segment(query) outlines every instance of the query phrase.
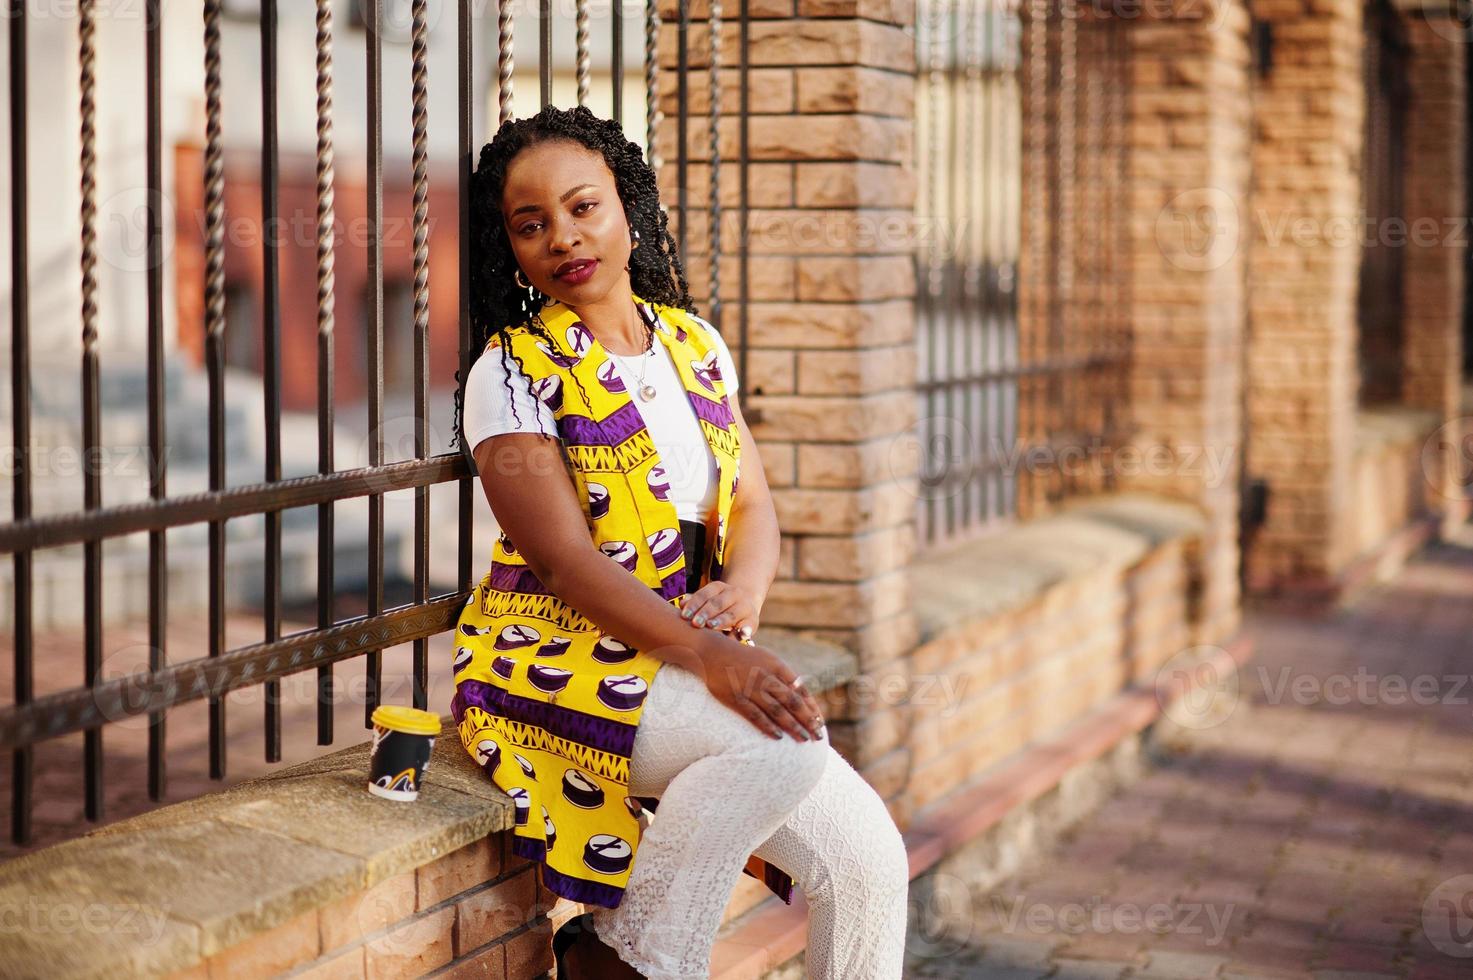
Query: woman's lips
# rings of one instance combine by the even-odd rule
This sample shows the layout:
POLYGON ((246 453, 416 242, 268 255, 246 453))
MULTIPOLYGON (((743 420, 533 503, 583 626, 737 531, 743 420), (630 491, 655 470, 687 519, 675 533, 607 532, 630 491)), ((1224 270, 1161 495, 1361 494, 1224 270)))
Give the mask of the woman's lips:
POLYGON ((568 284, 581 284, 591 278, 598 265, 598 260, 590 260, 569 271, 556 276, 559 281, 568 284))

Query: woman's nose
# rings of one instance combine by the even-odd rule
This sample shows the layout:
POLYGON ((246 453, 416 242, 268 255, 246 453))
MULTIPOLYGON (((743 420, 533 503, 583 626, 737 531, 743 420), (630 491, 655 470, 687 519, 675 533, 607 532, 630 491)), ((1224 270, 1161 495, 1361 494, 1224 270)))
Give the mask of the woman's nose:
POLYGON ((570 250, 577 245, 581 244, 581 236, 578 230, 577 223, 566 217, 554 219, 550 244, 553 251, 565 252, 570 250))

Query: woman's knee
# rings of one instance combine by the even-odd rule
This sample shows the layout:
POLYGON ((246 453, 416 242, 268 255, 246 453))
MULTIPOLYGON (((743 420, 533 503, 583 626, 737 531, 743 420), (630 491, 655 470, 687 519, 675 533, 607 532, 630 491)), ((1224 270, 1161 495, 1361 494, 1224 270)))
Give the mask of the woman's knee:
POLYGON ((760 758, 760 763, 772 776, 770 793, 775 801, 782 801, 785 807, 795 806, 811 793, 822 777, 832 749, 826 739, 803 742, 787 736, 777 740, 759 732, 757 736, 761 744, 753 746, 752 752, 760 758))

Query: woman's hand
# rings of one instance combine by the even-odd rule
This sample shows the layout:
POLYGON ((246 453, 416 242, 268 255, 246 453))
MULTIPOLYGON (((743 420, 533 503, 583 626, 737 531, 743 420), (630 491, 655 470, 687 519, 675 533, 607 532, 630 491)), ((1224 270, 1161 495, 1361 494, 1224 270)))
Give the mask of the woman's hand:
POLYGON ((755 726, 773 738, 781 738, 783 731, 799 741, 820 740, 824 734, 824 723, 818 704, 792 669, 772 652, 760 646, 740 644, 726 635, 712 635, 699 646, 702 678, 716 699, 744 716, 755 726))
POLYGON ((759 611, 759 602, 752 592, 744 587, 727 581, 716 580, 710 582, 695 592, 684 597, 680 605, 681 615, 695 627, 716 629, 725 632, 733 632, 747 626, 749 636, 757 630, 759 611))

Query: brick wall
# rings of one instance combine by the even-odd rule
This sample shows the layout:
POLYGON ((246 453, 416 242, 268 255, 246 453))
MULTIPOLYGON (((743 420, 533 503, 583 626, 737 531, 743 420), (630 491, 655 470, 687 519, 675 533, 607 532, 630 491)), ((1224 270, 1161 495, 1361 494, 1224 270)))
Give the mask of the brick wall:
POLYGON ((1348 527, 1357 385, 1355 304, 1360 252, 1355 236, 1336 242, 1327 232, 1358 215, 1360 203, 1359 162, 1365 96, 1361 79, 1362 27, 1360 5, 1254 1, 1254 14, 1274 27, 1273 69, 1255 83, 1255 120, 1251 307, 1253 320, 1248 393, 1251 437, 1248 456, 1252 473, 1270 480, 1268 518, 1247 561, 1250 583, 1255 588, 1321 583, 1334 577, 1351 557, 1348 527), (1291 234, 1295 221, 1305 232, 1291 234))
POLYGON ((294 969, 303 980, 349 977, 414 978, 449 967, 436 976, 455 979, 519 980, 544 974, 553 967, 550 946, 551 925, 545 915, 555 900, 541 886, 530 864, 510 854, 510 834, 503 831, 456 850, 416 869, 393 876, 367 889, 310 910, 211 957, 192 968, 172 974, 172 980, 272 976, 294 969))
MULTIPOLYGON (((752 5, 749 56, 752 67, 749 364, 741 401, 759 447, 784 533, 778 575, 764 606, 763 626, 797 627, 857 652, 862 677, 904 677, 915 640, 907 567, 915 550, 915 474, 906 454, 894 451, 915 426, 914 281, 909 230, 915 194, 912 155, 914 40, 906 29, 914 10, 906 0, 763 0, 752 5)), ((693 296, 707 310, 709 251, 709 159, 707 7, 691 4, 689 166, 690 223, 686 256, 693 296)), ((738 24, 729 20, 722 29, 721 200, 734 206, 738 190, 738 24)), ((658 138, 663 200, 675 215, 677 172, 675 4, 662 3, 662 109, 666 114, 658 138)), ((722 231, 723 333, 739 358, 739 307, 736 302, 737 213, 726 211, 722 231)), ((899 791, 908 763, 904 748, 863 758, 860 770, 889 796, 899 791)), ((832 726, 871 732, 886 724, 861 714, 832 726)))
POLYGON ((1155 550, 1131 568, 1112 567, 1068 580, 999 615, 975 621, 919 648, 913 656, 913 672, 928 682, 915 688, 909 739, 914 765, 904 796, 907 811, 921 810, 970 782, 1012 754, 1057 732, 1105 703, 1126 686, 1139 682, 1149 687, 1160 664, 1190 645, 1192 631, 1186 599, 1190 569, 1186 539, 1155 550))
POLYGON ((1165 16, 1165 5, 1145 5, 1131 26, 1130 211, 1130 313, 1133 326, 1129 402, 1135 433, 1131 468, 1121 474, 1121 486, 1194 503, 1206 513, 1209 525, 1201 543, 1200 620, 1203 637, 1230 636, 1238 621, 1238 478, 1242 460, 1242 368, 1247 309, 1245 229, 1248 221, 1249 60, 1246 9, 1239 2, 1224 1, 1180 6, 1175 16, 1165 16))
MULTIPOLYGON (((1404 345, 1403 402, 1410 407, 1431 409, 1446 420, 1461 416, 1462 317, 1468 240, 1466 188, 1467 161, 1466 66, 1468 44, 1444 5, 1428 4, 1426 13, 1411 10, 1406 17, 1407 37, 1411 51, 1406 145, 1405 202, 1408 227, 1426 231, 1408 238, 1405 266, 1403 327, 1404 345)), ((1428 458, 1425 479, 1443 504, 1447 529, 1467 516, 1464 501, 1467 489, 1453 453, 1428 458)))

